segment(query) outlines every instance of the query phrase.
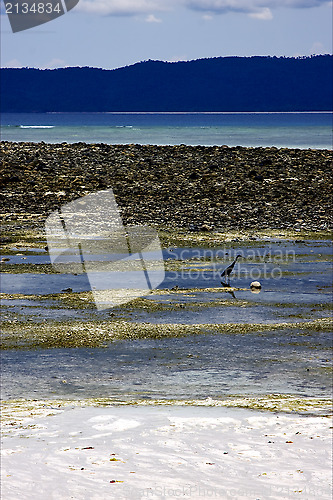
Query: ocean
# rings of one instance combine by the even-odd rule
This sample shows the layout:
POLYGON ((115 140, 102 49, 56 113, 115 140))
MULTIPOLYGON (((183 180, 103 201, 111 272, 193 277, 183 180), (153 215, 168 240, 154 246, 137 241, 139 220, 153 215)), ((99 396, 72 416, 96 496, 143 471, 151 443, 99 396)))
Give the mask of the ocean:
POLYGON ((75 143, 80 142, 91 143, 172 145, 178 144, 212 146, 219 145, 253 147, 267 147, 313 149, 333 149, 332 112, 315 112, 269 113, 42 113, 3 113, 1 119, 1 140, 19 142, 75 143))

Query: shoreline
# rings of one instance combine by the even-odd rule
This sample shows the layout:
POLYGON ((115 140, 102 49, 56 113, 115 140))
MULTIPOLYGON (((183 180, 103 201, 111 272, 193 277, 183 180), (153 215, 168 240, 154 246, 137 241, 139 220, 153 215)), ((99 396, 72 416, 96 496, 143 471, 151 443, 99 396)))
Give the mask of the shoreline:
MULTIPOLYGON (((88 111, 89 112, 81 111, 83 112, 75 111, 57 111, 35 112, 30 114, 125 114, 123 115, 130 114, 130 115, 137 114, 332 114, 332 110, 323 110, 319 111, 313 110, 302 110, 300 111, 94 111, 96 112, 88 111)), ((25 113, 10 112, 6 110, 5 114, 23 114, 25 113)))
POLYGON ((6 399, 1 401, 2 413, 2 429, 9 433, 12 425, 12 415, 15 414, 15 423, 20 426, 29 417, 39 418, 47 415, 54 410, 79 407, 110 408, 121 408, 157 407, 166 408, 170 407, 189 408, 205 408, 238 409, 269 414, 296 415, 306 417, 320 416, 329 418, 333 417, 333 411, 330 397, 317 397, 284 393, 273 393, 271 394, 253 394, 249 395, 239 394, 228 394, 218 398, 208 397, 204 399, 182 399, 154 398, 148 399, 137 397, 132 399, 117 397, 88 397, 84 398, 62 397, 41 397, 37 399, 32 399, 27 397, 6 399))

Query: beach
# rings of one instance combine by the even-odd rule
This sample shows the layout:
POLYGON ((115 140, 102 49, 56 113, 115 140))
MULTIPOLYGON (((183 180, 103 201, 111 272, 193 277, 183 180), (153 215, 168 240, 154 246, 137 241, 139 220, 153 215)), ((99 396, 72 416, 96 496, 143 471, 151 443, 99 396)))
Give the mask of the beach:
POLYGON ((172 406, 138 407, 134 406, 97 408, 47 402, 40 402, 38 411, 33 411, 33 403, 24 412, 24 403, 18 412, 20 418, 12 425, 4 426, 2 452, 2 495, 6 500, 27 499, 113 499, 178 498, 267 499, 318 498, 329 500, 331 479, 331 420, 324 416, 263 412, 243 409, 172 406))
POLYGON ((332 428, 330 391, 331 295, 331 250, 329 240, 331 224, 332 151, 308 149, 137 145, 16 143, 2 142, 2 216, 1 254, 3 326, 2 440, 1 453, 2 497, 6 500, 41 500, 45 498, 64 500, 209 498, 263 500, 332 498, 331 449, 332 428), (50 263, 44 228, 46 217, 63 205, 87 194, 112 187, 124 224, 148 224, 158 231, 165 258, 166 279, 157 291, 110 310, 97 312, 89 290, 76 274, 62 275, 50 263), (244 255, 242 267, 229 288, 221 286, 215 271, 226 266, 237 251, 244 255), (251 271, 267 269, 259 294, 250 290, 251 271), (208 251, 212 248, 220 252, 218 256, 208 251))

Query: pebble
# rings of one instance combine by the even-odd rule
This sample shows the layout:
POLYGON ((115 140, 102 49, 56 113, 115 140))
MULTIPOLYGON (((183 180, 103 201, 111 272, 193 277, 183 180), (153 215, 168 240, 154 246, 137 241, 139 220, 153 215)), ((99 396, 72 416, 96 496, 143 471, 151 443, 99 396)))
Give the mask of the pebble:
POLYGON ((17 220, 17 214, 38 216, 37 226, 43 228, 45 217, 64 204, 91 192, 112 188, 122 213, 124 224, 148 224, 160 227, 209 232, 213 231, 281 229, 317 231, 332 229, 332 209, 331 205, 332 177, 331 173, 332 151, 328 150, 229 147, 133 145, 77 144, 15 143, 3 141, 1 145, 2 172, 1 183, 3 198, 1 209, 6 215, 6 221, 17 220))
POLYGON ((250 285, 251 291, 255 293, 259 293, 259 292, 261 289, 261 285, 259 281, 252 281, 250 285))

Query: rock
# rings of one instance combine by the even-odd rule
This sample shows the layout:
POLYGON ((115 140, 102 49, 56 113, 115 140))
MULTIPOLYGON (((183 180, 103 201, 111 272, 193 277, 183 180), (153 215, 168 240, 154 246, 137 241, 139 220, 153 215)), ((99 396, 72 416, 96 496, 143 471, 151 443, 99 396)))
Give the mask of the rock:
POLYGON ((201 231, 206 232, 211 231, 213 229, 212 226, 211 226, 207 224, 203 224, 200 228, 201 231))
POLYGON ((228 147, 129 145, 77 144, 14 143, 3 141, 0 146, 5 160, 2 175, 4 185, 1 209, 9 223, 17 218, 17 214, 38 214, 41 230, 47 214, 72 200, 90 192, 112 187, 125 223, 136 224, 151 224, 165 228, 211 231, 281 229, 317 231, 330 229, 332 220, 331 203, 332 181, 331 171, 332 151, 328 150, 228 147), (32 195, 29 186, 34 186, 32 195))
POLYGON ((3 236, 1 237, 0 238, 0 243, 9 243, 13 242, 13 238, 7 236, 3 236))

